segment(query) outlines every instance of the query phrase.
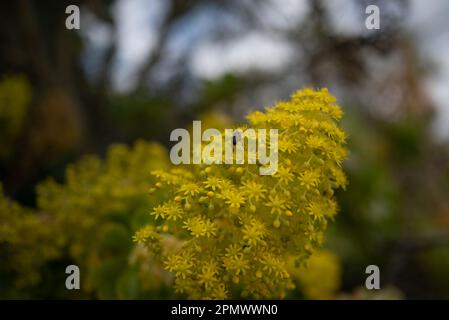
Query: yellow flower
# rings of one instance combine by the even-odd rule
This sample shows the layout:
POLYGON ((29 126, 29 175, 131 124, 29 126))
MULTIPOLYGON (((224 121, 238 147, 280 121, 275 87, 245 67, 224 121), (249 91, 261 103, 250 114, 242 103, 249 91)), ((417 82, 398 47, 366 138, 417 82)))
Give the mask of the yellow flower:
POLYGON ((166 214, 166 208, 164 206, 160 205, 154 208, 153 207, 153 212, 150 214, 155 216, 155 219, 164 218, 165 218, 166 214))
POLYGON ((265 196, 266 190, 263 185, 254 181, 248 180, 249 181, 242 182, 242 186, 241 189, 246 196, 251 200, 259 201, 259 200, 264 198, 265 196))
POLYGON ((285 278, 289 277, 289 275, 286 269, 285 263, 277 257, 270 253, 268 253, 264 255, 264 256, 261 260, 263 266, 263 270, 269 274, 267 275, 273 275, 277 277, 285 278))
POLYGON ((270 194, 269 199, 269 201, 265 205, 271 208, 270 214, 282 214, 287 208, 287 201, 283 198, 277 195, 271 196, 270 194))
POLYGON ((248 120, 252 123, 256 125, 264 123, 266 120, 266 116, 264 113, 257 111, 256 112, 250 113, 247 117, 248 120))
POLYGON ((202 268, 198 278, 198 280, 200 284, 205 286, 206 290, 207 289, 211 286, 217 281, 216 274, 218 273, 217 269, 217 265, 216 262, 212 261, 208 261, 202 268))
POLYGON ((211 294, 211 298, 214 299, 219 300, 223 300, 228 298, 228 293, 224 284, 222 283, 219 284, 215 286, 214 287, 211 294))
POLYGON ((180 218, 182 217, 183 213, 182 209, 178 203, 174 201, 171 201, 163 205, 163 210, 165 214, 167 220, 171 220, 175 221, 180 218))
POLYGON ((223 263, 226 269, 232 273, 238 276, 241 274, 245 274, 246 270, 250 269, 249 268, 249 264, 248 260, 244 257, 242 253, 237 253, 239 254, 229 255, 227 257, 223 258, 223 263))
POLYGON ((197 237, 204 236, 209 237, 215 235, 216 231, 216 227, 214 223, 202 217, 195 217, 187 219, 184 223, 184 228, 190 231, 192 235, 193 236, 197 237))
POLYGON ((322 220, 327 217, 332 217, 336 214, 337 208, 337 206, 334 200, 328 200, 326 201, 314 201, 308 204, 306 208, 307 208, 307 212, 315 219, 320 220, 322 220))
POLYGON ((306 265, 296 269, 291 262, 290 266, 291 274, 298 283, 301 290, 308 299, 334 299, 340 287, 341 277, 341 262, 337 256, 328 250, 320 250, 312 255, 306 265))
POLYGON ((319 182, 320 176, 318 172, 316 171, 306 171, 302 173, 301 173, 299 178, 301 182, 300 181, 301 186, 304 186, 307 190, 317 187, 319 182))
POLYGON ((278 143, 278 147, 280 151, 289 153, 290 154, 296 152, 298 148, 298 144, 286 138, 282 138, 278 143))
POLYGON ((263 244, 265 243, 263 239, 266 235, 267 233, 266 226, 261 222, 255 219, 252 219, 250 223, 250 224, 244 226, 243 233, 244 234, 243 238, 249 246, 253 246, 259 244, 263 244))
MULTIPOLYGON (((294 286, 287 268, 291 254, 297 257, 299 263, 304 264, 308 258, 324 242, 324 230, 337 212, 337 205, 334 196, 334 188, 345 186, 347 182, 340 163, 346 156, 345 135, 338 122, 341 112, 335 100, 326 89, 314 90, 309 88, 294 93, 291 99, 248 115, 249 127, 256 129, 277 129, 279 139, 277 172, 272 176, 260 176, 259 169, 264 163, 234 165, 192 166, 184 167, 178 174, 171 170, 164 170, 170 174, 158 172, 162 184, 157 193, 169 197, 168 203, 177 203, 185 208, 176 221, 170 221, 168 231, 164 231, 164 237, 170 234, 182 243, 167 267, 175 276, 176 291, 181 292, 194 299, 209 298, 215 299, 233 297, 230 293, 241 292, 241 297, 260 298, 282 298, 294 286), (193 267, 182 262, 181 258, 193 261, 193 267), (183 252, 189 252, 191 256, 186 256, 183 252)), ((268 147, 273 141, 257 137, 258 148, 268 147)), ((169 221, 168 212, 154 209, 158 217, 169 221)), ((167 253, 160 250, 162 257, 166 259, 167 253)))
POLYGON ((282 167, 279 167, 277 172, 275 175, 279 180, 279 182, 283 184, 287 184, 292 181, 293 181, 294 176, 290 168, 280 166, 282 167))
POLYGON ((313 202, 309 204, 308 204, 307 208, 308 212, 314 219, 321 220, 326 216, 326 207, 323 203, 319 202, 313 202))
POLYGON ((186 183, 180 187, 178 191, 179 193, 183 193, 186 196, 194 196, 200 193, 201 192, 201 188, 195 183, 186 183))
POLYGON ((165 269, 171 272, 174 272, 176 276, 185 279, 188 275, 192 274, 192 268, 194 265, 194 261, 193 256, 190 252, 184 251, 179 254, 173 254, 167 257, 165 264, 165 269))
POLYGON ((220 178, 213 176, 209 176, 204 183, 205 187, 214 191, 216 191, 216 189, 221 188, 222 184, 222 180, 220 178))
POLYGON ((310 136, 306 139, 306 144, 310 147, 316 149, 318 149, 323 148, 323 149, 327 148, 327 140, 322 137, 314 135, 310 136))
POLYGON ((239 208, 244 204, 245 200, 243 195, 238 193, 234 191, 235 192, 229 192, 226 196, 226 204, 228 204, 230 208, 237 209, 239 208))
POLYGON ((137 231, 133 237, 133 241, 139 243, 144 243, 150 238, 158 238, 159 236, 155 231, 154 233, 154 228, 152 225, 148 225, 143 228, 137 231))

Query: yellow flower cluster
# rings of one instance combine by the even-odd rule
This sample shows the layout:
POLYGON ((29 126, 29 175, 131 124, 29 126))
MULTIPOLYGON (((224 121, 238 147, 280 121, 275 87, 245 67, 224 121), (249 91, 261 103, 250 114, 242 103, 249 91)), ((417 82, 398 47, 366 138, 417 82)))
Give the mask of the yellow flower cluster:
MULTIPOLYGON (((8 279, 12 287, 22 286, 21 292, 31 292, 30 288, 38 283, 42 275, 51 274, 49 263, 53 259, 63 265, 72 262, 80 267, 83 277, 81 289, 78 297, 119 298, 143 298, 171 282, 169 273, 153 260, 145 248, 133 245, 132 236, 136 230, 152 220, 146 213, 149 207, 155 204, 148 195, 148 187, 156 180, 150 175, 151 170, 168 168, 170 164, 165 148, 155 143, 139 141, 131 148, 121 144, 110 147, 105 160, 92 156, 87 156, 67 168, 64 183, 58 183, 51 179, 39 184, 37 190, 37 209, 29 209, 0 196, 0 260, 2 264, 0 271, 0 280, 8 279)), ((136 240, 144 239, 149 244, 154 241, 153 251, 157 251, 160 244, 158 235, 151 224, 134 235, 136 240)), ((54 284, 58 289, 61 285, 60 276, 65 270, 57 269, 54 276, 59 282, 54 284)), ((51 279, 45 279, 44 286, 50 286, 51 279)))
POLYGON ((293 279, 295 280, 304 296, 309 299, 334 299, 340 287, 341 275, 341 263, 338 257, 330 251, 326 250, 319 250, 313 253, 305 265, 298 267, 300 268, 295 267, 293 260, 291 261, 289 270, 293 279))
MULTIPOLYGON (((341 167, 347 152, 344 146, 346 138, 344 131, 337 125, 343 113, 333 97, 326 89, 318 90, 307 89, 294 93, 289 101, 281 102, 263 112, 254 112, 248 115, 249 125, 256 129, 278 129, 279 137, 278 171, 272 176, 259 176, 259 164, 229 165, 202 165, 180 166, 167 171, 159 170, 152 171, 157 180, 151 191, 162 202, 153 208, 152 214, 158 226, 153 232, 160 234, 162 239, 170 234, 183 243, 179 248, 157 252, 165 264, 165 268, 176 275, 175 284, 177 290, 191 298, 221 299, 234 297, 281 298, 294 286, 288 267, 290 257, 295 256, 296 264, 302 265, 313 252, 322 245, 327 224, 337 214, 337 205, 333 195, 334 189, 346 186, 346 179, 341 167)), ((133 240, 145 244, 150 241, 153 248, 155 236, 141 238, 138 232, 133 240)))
MULTIPOLYGON (((13 284, 19 288, 30 286, 37 284, 40 279, 40 268, 44 266, 47 261, 59 256, 61 247, 61 240, 48 222, 49 217, 46 215, 35 215, 34 212, 5 197, 0 183, 0 251, 1 271, 15 274, 19 273, 21 275, 13 280, 13 284)), ((12 280, 7 278, 8 282, 12 280)))
MULTIPOLYGON (((94 156, 86 156, 76 164, 68 166, 64 185, 51 180, 38 185, 38 209, 49 214, 55 220, 56 228, 65 233, 65 244, 71 257, 84 273, 84 291, 95 292, 100 298, 129 297, 136 297, 135 293, 122 293, 121 284, 127 281, 142 282, 144 278, 154 286, 161 281, 152 274, 139 271, 139 266, 129 264, 136 248, 133 248, 132 233, 150 220, 146 213, 147 207, 155 204, 148 196, 148 186, 152 183, 151 170, 168 168, 169 162, 165 149, 158 144, 139 141, 132 148, 118 144, 110 147, 105 162, 94 156)), ((137 239, 146 238, 150 243, 152 225, 136 234, 137 239)), ((146 264, 150 262, 139 259, 137 260, 146 264)), ((154 244, 155 251, 159 244, 154 244)))

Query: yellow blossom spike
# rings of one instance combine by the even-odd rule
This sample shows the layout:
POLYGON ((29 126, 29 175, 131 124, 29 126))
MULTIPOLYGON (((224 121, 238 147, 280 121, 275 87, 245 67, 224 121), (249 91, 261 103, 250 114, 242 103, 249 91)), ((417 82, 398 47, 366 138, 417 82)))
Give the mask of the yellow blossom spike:
MULTIPOLYGON (((166 269, 175 275, 175 290, 195 299, 206 298, 217 299, 234 298, 231 293, 241 291, 250 298, 281 298, 295 286, 290 265, 292 254, 300 265, 304 265, 309 257, 320 248, 324 241, 324 233, 327 226, 334 218, 338 210, 333 190, 348 184, 342 168, 342 162, 348 153, 345 147, 346 135, 337 122, 343 114, 334 97, 326 89, 316 90, 307 88, 293 93, 290 100, 279 102, 263 111, 252 112, 247 116, 249 128, 271 130, 278 129, 278 158, 277 169, 274 175, 260 175, 259 170, 263 163, 230 165, 226 164, 216 164, 211 167, 196 166, 178 167, 167 170, 155 170, 151 172, 162 184, 161 190, 169 199, 163 203, 157 203, 152 210, 154 217, 169 222, 168 234, 178 240, 181 245, 172 252, 159 251, 166 269)), ((270 146, 273 141, 257 137, 256 141, 259 146, 270 146)), ((147 241, 145 231, 135 234, 136 240, 147 241)))

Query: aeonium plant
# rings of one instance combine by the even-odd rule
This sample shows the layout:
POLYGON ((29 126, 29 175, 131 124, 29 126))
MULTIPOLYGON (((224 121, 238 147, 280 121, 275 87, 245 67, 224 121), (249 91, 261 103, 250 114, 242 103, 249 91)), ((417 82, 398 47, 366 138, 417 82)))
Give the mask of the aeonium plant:
MULTIPOLYGON (((298 267, 306 263, 310 255, 324 244, 324 231, 337 213, 337 204, 333 195, 336 188, 344 188, 347 181, 341 165, 347 154, 345 147, 346 135, 338 124, 343 114, 334 97, 325 89, 318 90, 304 89, 293 94, 290 100, 278 103, 262 112, 254 112, 247 115, 248 126, 257 129, 277 129, 277 169, 273 175, 260 175, 261 163, 226 164, 220 163, 176 166, 167 171, 156 170, 151 173, 158 179, 151 192, 163 200, 150 211, 157 223, 147 225, 135 233, 134 241, 145 245, 164 265, 165 269, 174 274, 176 291, 194 299, 221 299, 239 297, 266 298, 283 298, 289 289, 294 289, 294 284, 288 271, 292 255, 298 267), (178 245, 166 245, 167 241, 172 243, 175 238, 178 245)), ((269 145, 273 141, 256 141, 269 145)))

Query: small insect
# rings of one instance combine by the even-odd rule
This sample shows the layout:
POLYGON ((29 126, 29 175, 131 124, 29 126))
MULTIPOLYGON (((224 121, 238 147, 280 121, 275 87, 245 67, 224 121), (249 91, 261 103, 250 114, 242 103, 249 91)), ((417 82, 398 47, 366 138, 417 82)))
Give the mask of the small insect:
POLYGON ((233 145, 235 146, 239 140, 240 138, 241 140, 241 135, 240 131, 236 131, 233 135, 232 140, 233 145))

